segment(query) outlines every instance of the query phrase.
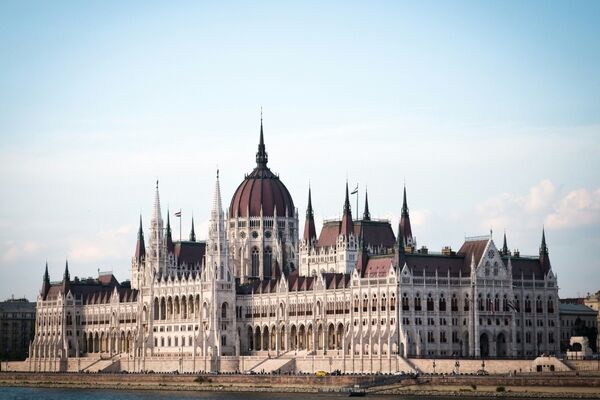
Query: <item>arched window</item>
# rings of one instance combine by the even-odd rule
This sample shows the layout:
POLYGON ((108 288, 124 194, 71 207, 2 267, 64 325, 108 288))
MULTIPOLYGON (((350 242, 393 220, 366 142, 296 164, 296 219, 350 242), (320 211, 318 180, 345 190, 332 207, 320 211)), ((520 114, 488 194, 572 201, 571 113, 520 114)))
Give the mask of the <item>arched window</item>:
POLYGON ((221 311, 221 315, 222 319, 226 319, 227 317, 227 311, 228 305, 225 301, 222 305, 221 311))
POLYGON ((440 293, 439 306, 439 311, 446 311, 446 300, 443 293, 441 295, 440 293))
POLYGON ((453 293, 451 300, 451 311, 456 312, 458 311, 458 300, 455 293, 454 295, 453 293))
POLYGON ((220 280, 224 280, 225 276, 224 271, 224 267, 222 262, 220 265, 220 280))
POLYGON ((402 300, 402 310, 405 311, 409 311, 410 307, 409 306, 409 302, 407 293, 403 293, 402 300))
POLYGON ((530 313, 531 311, 531 299, 530 301, 529 296, 526 296, 525 303, 525 312, 530 313))
POLYGON ((263 274, 265 278, 270 278, 272 274, 272 251, 270 247, 266 247, 264 253, 264 272, 263 274))
POLYGON ((259 253, 258 248, 254 247, 252 250, 251 259, 251 274, 254 278, 255 277, 259 276, 259 253))
POLYGON ((470 308, 469 303, 469 298, 468 294, 465 294, 464 305, 464 311, 469 311, 470 308))
POLYGON ((415 311, 421 311, 421 302, 420 293, 416 293, 416 295, 414 301, 415 307, 415 311))
POLYGON ((434 302, 431 293, 428 294, 427 303, 427 311, 434 311, 434 302))

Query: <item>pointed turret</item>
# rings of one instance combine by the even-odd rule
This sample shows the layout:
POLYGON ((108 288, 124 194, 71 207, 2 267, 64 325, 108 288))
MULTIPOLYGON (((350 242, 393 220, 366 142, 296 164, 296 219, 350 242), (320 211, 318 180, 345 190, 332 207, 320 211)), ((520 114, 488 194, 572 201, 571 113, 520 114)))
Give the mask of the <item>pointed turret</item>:
POLYGON ((314 219, 314 215, 312 206, 311 193, 311 189, 309 185, 308 204, 306 213, 306 217, 303 238, 309 246, 316 238, 316 231, 314 219))
POLYGON ((410 220, 409 211, 407 204, 406 186, 404 186, 402 212, 399 227, 399 231, 398 238, 402 245, 406 247, 415 248, 416 244, 413 238, 410 220))
POLYGON ((261 111, 261 115, 260 136, 258 150, 256 154, 256 157, 257 167, 266 167, 268 160, 268 156, 266 152, 264 141, 263 127, 262 110, 261 111))
POLYGON ((139 229, 138 230, 136 247, 135 254, 135 259, 140 263, 144 260, 145 256, 145 246, 143 230, 142 225, 142 217, 140 213, 139 229))
POLYGON ((175 251, 175 247, 172 238, 172 233, 170 223, 170 211, 171 210, 167 209, 167 215, 166 236, 166 242, 167 252, 172 255, 175 251))
POLYGON ((348 183, 346 182, 344 207, 340 233, 341 234, 348 238, 353 231, 353 224, 349 199, 348 183))
POLYGON ((213 197, 213 207, 210 218, 208 236, 206 244, 206 255, 205 257, 206 267, 214 270, 218 277, 217 279, 227 279, 227 273, 229 269, 228 260, 228 251, 224 213, 222 208, 219 178, 219 173, 217 170, 217 178, 215 184, 215 189, 213 197))
POLYGON ((41 295, 43 299, 45 299, 50 288, 50 279, 48 269, 48 264, 46 260, 44 277, 43 278, 43 283, 41 291, 41 295))
POLYGON ((363 220, 368 221, 370 221, 370 215, 368 203, 368 194, 366 188, 365 190, 365 205, 363 215, 363 220))
POLYGON ((539 249, 540 256, 544 255, 548 255, 548 249, 546 244, 545 233, 545 228, 543 228, 542 233, 542 237, 541 241, 540 250, 539 249))
POLYGON ((504 232, 503 241, 503 246, 501 252, 501 253, 503 256, 507 256, 510 255, 510 252, 507 245, 506 232, 504 232))
POLYGON ((66 260, 65 269, 63 276, 63 283, 62 281, 63 289, 63 293, 66 295, 68 292, 70 288, 70 275, 68 267, 68 260, 66 260))
POLYGON ((219 170, 217 170, 216 177, 214 194, 213 195, 213 202, 211 214, 211 219, 216 221, 223 212, 222 205, 220 189, 219 176, 219 170))
POLYGON ((158 181, 157 179, 156 184, 155 196, 151 222, 150 225, 150 231, 148 239, 149 241, 147 258, 150 259, 157 273, 163 273, 165 266, 164 262, 165 258, 165 250, 163 241, 164 237, 163 222, 161 212, 158 181))
POLYGON ((548 249, 546 243, 545 233, 545 229, 543 227, 542 234, 542 238, 539 252, 540 258, 540 263, 544 274, 551 270, 551 266, 550 262, 548 249))
POLYGON ((151 221, 153 225, 159 222, 162 228, 162 220, 160 203, 159 188, 159 182, 157 179, 156 184, 155 197, 153 211, 152 217, 152 221, 151 221))
POLYGON ((364 239, 364 233, 361 226, 360 238, 359 239, 360 245, 360 249, 358 253, 358 256, 356 268, 358 271, 361 277, 365 277, 366 268, 368 261, 369 257, 367 244, 364 239))
POLYGON ((196 240, 196 235, 194 229, 194 220, 192 216, 191 223, 191 230, 190 234, 189 239, 191 242, 195 242, 196 240))
POLYGON ((65 269, 63 276, 63 282, 70 282, 70 275, 68 267, 68 260, 66 260, 65 269))

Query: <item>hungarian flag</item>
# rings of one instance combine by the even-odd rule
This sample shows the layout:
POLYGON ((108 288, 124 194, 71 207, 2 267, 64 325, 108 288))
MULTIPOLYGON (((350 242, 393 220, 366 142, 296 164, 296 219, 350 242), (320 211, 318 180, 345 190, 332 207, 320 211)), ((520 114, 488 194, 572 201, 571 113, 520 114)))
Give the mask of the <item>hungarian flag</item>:
POLYGON ((358 183, 356 187, 351 193, 352 194, 357 194, 358 192, 358 183))
POLYGON ((177 212, 176 211, 174 215, 177 217, 181 217, 181 210, 177 212))

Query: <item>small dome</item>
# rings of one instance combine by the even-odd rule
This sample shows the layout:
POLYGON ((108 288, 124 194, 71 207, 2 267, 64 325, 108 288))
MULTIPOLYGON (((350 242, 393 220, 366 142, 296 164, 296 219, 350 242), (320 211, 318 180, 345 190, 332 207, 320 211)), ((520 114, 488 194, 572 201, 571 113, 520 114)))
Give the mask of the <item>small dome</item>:
POLYGON ((276 175, 272 173, 267 166, 268 158, 265 148, 263 134, 262 119, 261 122, 260 142, 258 147, 258 151, 256 156, 257 166, 244 180, 239 186, 232 198, 229 210, 229 217, 247 217, 248 211, 250 217, 260 217, 262 208, 262 216, 274 216, 276 211, 278 216, 282 216, 293 217, 295 210, 292 198, 286 187, 276 175))

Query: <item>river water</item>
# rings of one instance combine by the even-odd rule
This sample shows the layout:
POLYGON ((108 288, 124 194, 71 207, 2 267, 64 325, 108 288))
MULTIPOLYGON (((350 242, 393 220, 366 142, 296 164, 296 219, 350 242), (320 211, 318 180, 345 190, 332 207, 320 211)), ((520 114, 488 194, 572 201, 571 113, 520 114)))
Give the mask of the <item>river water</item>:
MULTIPOLYGON (((324 394, 262 393, 192 392, 170 391, 142 391, 91 389, 61 389, 14 387, 0 387, 0 400, 164 400, 188 400, 192 399, 213 400, 302 400, 306 399, 333 400, 349 397, 345 394, 324 394)), ((372 400, 389 400, 393 399, 414 400, 424 400, 427 396, 393 396, 369 395, 365 398, 372 400)), ((435 396, 435 400, 456 400, 457 397, 435 396)), ((503 400, 518 399, 512 397, 502 396, 503 400)))

